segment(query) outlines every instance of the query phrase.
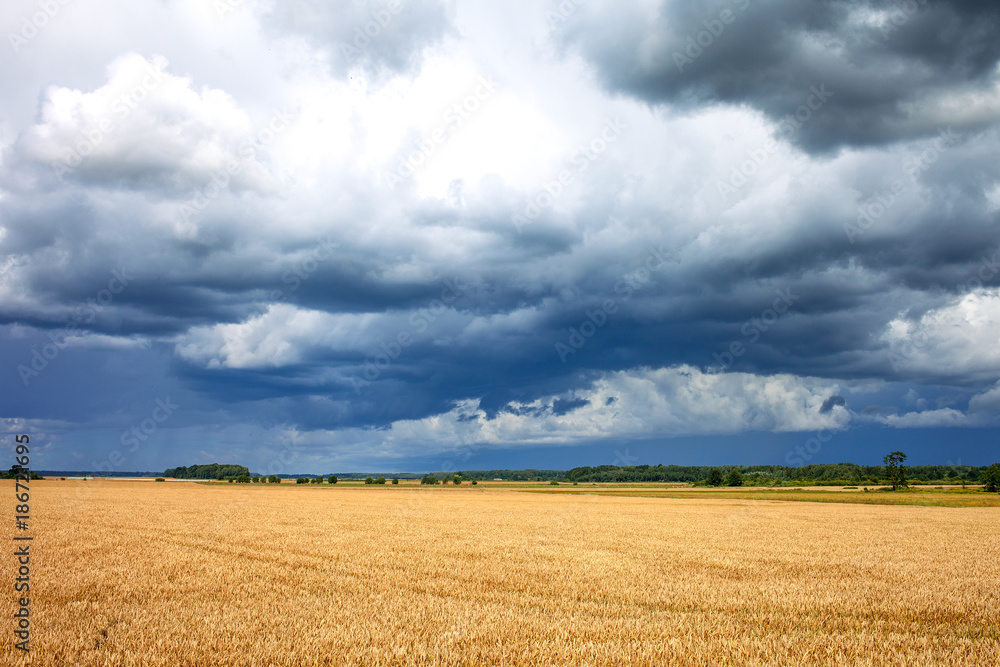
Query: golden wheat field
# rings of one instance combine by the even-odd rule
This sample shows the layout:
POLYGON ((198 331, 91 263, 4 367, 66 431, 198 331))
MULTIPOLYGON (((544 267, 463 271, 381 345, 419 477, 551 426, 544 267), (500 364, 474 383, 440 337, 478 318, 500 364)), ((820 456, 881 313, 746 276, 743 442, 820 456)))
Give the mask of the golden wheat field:
MULTIPOLYGON (((1000 652, 1000 512, 993 508, 902 507, 715 499, 640 498, 530 494, 504 489, 457 487, 258 486, 106 481, 47 481, 32 482, 32 633, 29 659, 13 647, 12 626, 2 631, 5 663, 41 665, 741 665, 995 665, 1000 652)), ((13 610, 14 558, 8 557, 0 581, 13 610)), ((14 482, 0 485, 11 497, 14 482)))

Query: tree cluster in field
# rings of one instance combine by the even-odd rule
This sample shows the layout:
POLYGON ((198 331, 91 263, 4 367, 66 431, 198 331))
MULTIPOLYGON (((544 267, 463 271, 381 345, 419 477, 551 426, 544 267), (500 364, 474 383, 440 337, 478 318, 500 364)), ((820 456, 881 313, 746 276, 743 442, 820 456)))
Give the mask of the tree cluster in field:
POLYGON ((326 480, 331 484, 336 484, 337 480, 336 476, 331 475, 328 480, 321 476, 313 477, 299 477, 295 478, 295 484, 311 484, 322 485, 326 480))
POLYGON ((742 474, 739 470, 734 468, 729 470, 725 477, 719 468, 712 468, 709 473, 705 481, 705 485, 718 487, 720 486, 735 487, 744 486, 744 479, 742 474))
POLYGON ((362 481, 368 477, 376 478, 382 476, 389 480, 396 478, 402 480, 418 480, 424 475, 421 473, 391 472, 387 473, 369 473, 365 472, 361 473, 339 473, 338 476, 341 481, 362 481))
MULTIPOLYGON (((0 479, 15 479, 24 475, 24 467, 18 464, 12 465, 8 472, 0 472, 0 479)), ((29 479, 35 480, 39 479, 43 479, 45 478, 33 472, 29 471, 28 473, 29 479)))
MULTIPOLYGON (((449 480, 446 478, 439 479, 436 475, 429 474, 421 479, 421 484, 426 485, 446 484, 449 480)), ((454 474, 450 481, 455 485, 461 485, 464 480, 461 474, 454 474)), ((473 481, 473 485, 477 482, 473 481)))
POLYGON ((262 483, 269 483, 276 484, 281 483, 281 479, 276 475, 271 475, 267 477, 261 475, 261 476, 239 475, 235 477, 229 477, 228 480, 231 483, 251 483, 255 484, 262 483))
POLYGON ((208 479, 223 480, 229 478, 237 478, 242 475, 249 478, 250 472, 248 468, 234 464, 222 464, 214 463, 202 465, 182 466, 165 470, 162 476, 183 479, 208 479))
MULTIPOLYGON (((461 471, 457 473, 464 480, 491 481, 497 479, 508 481, 540 481, 561 480, 565 478, 567 472, 563 470, 546 470, 526 469, 522 470, 501 469, 497 470, 477 470, 461 471)), ((427 475, 436 477, 441 483, 453 478, 455 473, 449 472, 434 472, 427 475)))

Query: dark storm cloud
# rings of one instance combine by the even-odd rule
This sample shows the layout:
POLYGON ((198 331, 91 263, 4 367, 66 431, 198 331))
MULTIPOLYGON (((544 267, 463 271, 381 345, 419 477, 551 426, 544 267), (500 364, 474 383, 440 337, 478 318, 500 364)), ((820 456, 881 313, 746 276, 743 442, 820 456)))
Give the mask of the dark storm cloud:
POLYGON ((831 411, 834 406, 846 406, 846 401, 843 396, 835 395, 828 398, 822 405, 820 409, 820 413, 827 413, 831 411))
POLYGON ((936 133, 949 114, 942 111, 956 98, 965 98, 967 109, 946 119, 957 130, 980 130, 998 120, 1000 109, 990 92, 996 82, 996 67, 1000 53, 1000 8, 992 2, 918 0, 861 2, 846 0, 712 0, 708 2, 662 2, 654 15, 612 3, 586 3, 557 28, 558 39, 578 50, 595 65, 608 88, 657 104, 664 103, 690 109, 713 103, 749 105, 781 124, 781 134, 811 152, 823 152, 843 146, 881 145, 936 133))
POLYGON ((588 401, 581 399, 560 399, 556 398, 552 405, 552 413, 557 416, 564 415, 578 408, 588 404, 588 401))

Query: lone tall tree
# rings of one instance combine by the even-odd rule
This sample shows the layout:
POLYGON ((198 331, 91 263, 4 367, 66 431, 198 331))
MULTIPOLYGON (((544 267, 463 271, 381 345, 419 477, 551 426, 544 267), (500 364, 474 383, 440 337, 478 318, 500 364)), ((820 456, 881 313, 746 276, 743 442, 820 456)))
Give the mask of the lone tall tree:
POLYGON ((907 458, 906 454, 900 451, 894 451, 884 457, 883 461, 888 469, 888 475, 894 491, 900 488, 907 488, 905 469, 902 464, 907 458))

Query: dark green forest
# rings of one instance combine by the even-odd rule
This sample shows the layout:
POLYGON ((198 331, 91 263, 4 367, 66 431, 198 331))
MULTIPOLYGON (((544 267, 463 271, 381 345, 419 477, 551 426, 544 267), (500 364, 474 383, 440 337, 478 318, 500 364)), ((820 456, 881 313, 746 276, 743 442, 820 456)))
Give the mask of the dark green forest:
POLYGON ((165 470, 162 476, 184 479, 213 479, 217 480, 244 475, 249 476, 250 472, 246 467, 234 464, 222 464, 214 463, 201 465, 182 466, 165 470))
MULTIPOLYGON (((741 474, 744 485, 794 485, 804 483, 816 485, 884 484, 889 477, 887 466, 863 466, 851 463, 833 464, 814 464, 798 467, 770 465, 740 466, 702 466, 652 465, 620 466, 610 465, 577 467, 567 471, 549 470, 482 470, 460 471, 461 478, 468 480, 491 480, 497 478, 508 481, 617 482, 666 482, 707 483, 711 471, 718 470, 724 477, 735 471, 741 474)), ((986 467, 960 465, 918 465, 905 467, 906 478, 913 483, 977 484, 986 467)), ((449 477, 454 473, 434 473, 438 477, 449 477)))

